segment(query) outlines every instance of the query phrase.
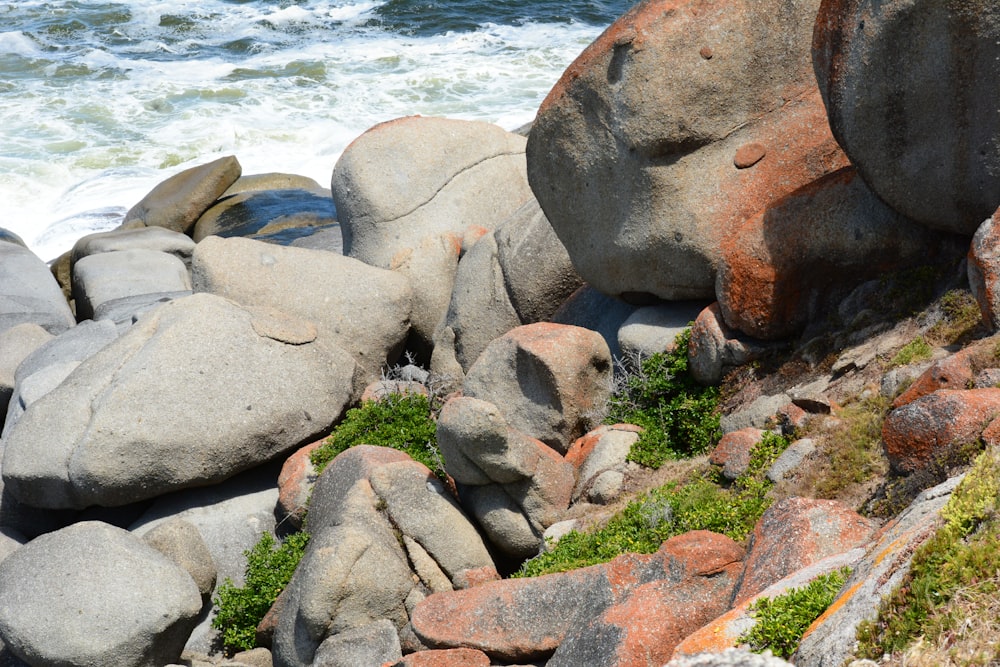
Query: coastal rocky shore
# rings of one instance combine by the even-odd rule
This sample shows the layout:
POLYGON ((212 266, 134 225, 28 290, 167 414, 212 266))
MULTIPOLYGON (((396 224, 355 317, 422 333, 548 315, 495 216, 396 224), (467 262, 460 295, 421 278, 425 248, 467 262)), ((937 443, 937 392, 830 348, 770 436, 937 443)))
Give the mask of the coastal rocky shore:
MULTIPOLYGON (((840 665, 853 658, 857 628, 906 575, 914 550, 929 538, 961 476, 941 464, 956 443, 1000 444, 1000 366, 994 334, 1000 324, 1000 115, 994 98, 1000 75, 1000 18, 984 0, 966 2, 962 11, 932 0, 888 0, 875 8, 856 0, 646 0, 625 14, 579 56, 544 101, 532 126, 514 134, 487 123, 413 116, 374 126, 348 146, 332 171, 330 188, 294 174, 244 174, 235 155, 221 158, 166 179, 129 211, 118 230, 81 237, 71 252, 47 265, 12 234, 0 229, 0 477, 0 664, 42 666, 570 666, 788 664, 738 649, 753 604, 848 566, 852 571, 832 607, 810 627, 793 660, 804 667, 840 665), (708 459, 730 480, 747 470, 750 449, 770 430, 819 433, 838 427, 845 402, 880 395, 892 404, 881 430, 886 474, 907 481, 905 501, 889 518, 863 513, 875 484, 853 501, 784 493, 766 511, 745 543, 702 529, 671 537, 653 554, 626 553, 606 563, 539 577, 507 576, 571 527, 591 525, 660 477, 626 458, 640 427, 602 423, 617 360, 665 352, 690 325, 689 368, 699 383, 727 386, 721 438, 708 459), (443 398, 436 429, 446 480, 398 450, 364 444, 345 450, 318 475, 308 454, 361 401, 403 386, 443 398), (219 584, 244 579, 245 554, 263 534, 284 535, 304 523, 311 540, 293 577, 258 629, 258 648, 224 657, 211 620, 219 584), (922 288, 968 294, 977 315, 965 338, 939 345, 919 361, 886 362, 946 316, 918 317, 901 305, 922 288)), ((771 466, 767 477, 786 492, 815 469, 816 445, 801 437, 771 466)))

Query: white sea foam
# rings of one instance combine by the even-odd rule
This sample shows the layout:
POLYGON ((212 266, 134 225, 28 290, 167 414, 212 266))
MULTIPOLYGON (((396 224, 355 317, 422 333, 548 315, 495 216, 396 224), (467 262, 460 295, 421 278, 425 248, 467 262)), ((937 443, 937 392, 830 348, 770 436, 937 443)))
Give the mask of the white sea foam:
MULTIPOLYGON (((413 36, 390 32, 368 22, 379 5, 374 2, 227 3, 216 0, 135 0, 110 17, 114 29, 69 26, 70 36, 37 27, 52 22, 50 7, 70 3, 25 1, 15 10, 39 24, 0 34, 0 199, 5 205, 0 225, 20 235, 40 256, 49 259, 68 249, 81 234, 115 226, 120 216, 156 184, 176 172, 229 153, 238 156, 245 174, 275 171, 304 174, 327 186, 336 160, 349 141, 374 124, 400 116, 420 114, 491 121, 512 130, 533 119, 535 109, 569 62, 599 33, 600 27, 577 23, 498 25, 484 22, 478 30, 413 36), (172 21, 182 28, 164 28, 172 21)), ((69 25, 71 11, 58 19, 69 25)))

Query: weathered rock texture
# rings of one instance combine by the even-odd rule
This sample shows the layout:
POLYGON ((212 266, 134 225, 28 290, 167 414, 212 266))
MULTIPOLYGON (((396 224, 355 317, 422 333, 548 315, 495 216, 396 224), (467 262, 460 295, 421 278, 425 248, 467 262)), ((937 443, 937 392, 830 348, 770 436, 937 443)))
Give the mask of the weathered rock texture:
POLYGON ((529 181, 536 196, 583 279, 604 293, 623 296, 649 294, 668 299, 712 297, 720 243, 734 227, 782 196, 847 163, 830 133, 811 67, 809 41, 819 1, 743 0, 722 4, 693 0, 654 0, 637 5, 616 22, 578 57, 542 103, 527 145, 529 181))
POLYGON ((864 0, 823 0, 816 23, 813 47, 815 69, 834 135, 868 184, 886 202, 901 213, 932 228, 971 235, 985 218, 992 214, 1000 200, 1000 109, 996 103, 996 83, 1000 75, 1000 17, 992 0, 941 2, 937 0, 891 0, 875 3, 864 0))

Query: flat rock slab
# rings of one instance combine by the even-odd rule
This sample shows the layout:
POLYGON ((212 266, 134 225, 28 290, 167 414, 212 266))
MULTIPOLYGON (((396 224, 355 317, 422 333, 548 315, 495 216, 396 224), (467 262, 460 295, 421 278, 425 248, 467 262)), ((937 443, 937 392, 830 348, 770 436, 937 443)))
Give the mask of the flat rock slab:
POLYGON ((82 363, 63 383, 29 406, 13 430, 6 434, 3 470, 5 487, 28 505, 51 508, 82 508, 96 504, 110 506, 127 504, 183 488, 216 483, 288 451, 328 431, 355 395, 357 365, 346 351, 317 342, 315 325, 274 311, 246 309, 214 295, 198 294, 169 303, 149 314, 116 341, 82 363))
POLYGON ((22 323, 36 323, 54 336, 75 325, 76 321, 59 285, 44 262, 24 246, 0 241, 0 332, 22 323))
POLYGON ((128 532, 100 522, 84 522, 37 538, 17 551, 0 564, 0 636, 10 650, 31 665, 54 665, 159 667, 177 660, 202 604, 198 589, 188 573, 169 559, 128 532))

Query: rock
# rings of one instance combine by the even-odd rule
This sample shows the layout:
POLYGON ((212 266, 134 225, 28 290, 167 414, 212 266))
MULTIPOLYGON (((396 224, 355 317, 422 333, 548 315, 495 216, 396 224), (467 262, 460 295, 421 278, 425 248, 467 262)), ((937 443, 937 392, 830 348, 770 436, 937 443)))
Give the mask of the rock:
POLYGON ((120 228, 111 231, 89 234, 77 240, 71 251, 71 267, 85 257, 95 254, 127 250, 141 250, 158 251, 172 255, 183 261, 189 268, 191 256, 195 246, 194 241, 185 234, 162 227, 142 227, 131 229, 120 228))
POLYGON ((743 573, 733 601, 738 604, 759 593, 772 584, 799 570, 830 556, 846 552, 857 547, 867 546, 876 526, 874 522, 861 516, 838 501, 794 497, 781 500, 766 510, 756 526, 749 540, 743 573))
POLYGON ((339 224, 316 229, 312 234, 293 239, 288 245, 295 247, 333 252, 337 254, 343 254, 343 242, 341 229, 339 224))
POLYGON ((963 350, 935 362, 914 380, 912 384, 892 402, 892 408, 898 408, 919 398, 930 394, 940 389, 966 389, 973 380, 973 368, 968 350, 963 350))
POLYGON ((248 667, 272 667, 273 663, 271 657, 270 651, 265 648, 255 648, 248 651, 242 651, 235 653, 232 657, 232 662, 238 664, 246 665, 248 667))
POLYGON ((413 116, 376 125, 357 138, 345 149, 334 169, 331 186, 333 198, 342 227, 346 255, 386 269, 400 250, 417 247, 424 238, 449 232, 461 235, 470 224, 494 229, 531 197, 524 170, 524 138, 487 123, 413 116))
POLYGON ((721 242, 735 227, 782 196, 847 163, 828 128, 812 70, 809 44, 819 0, 792 3, 752 0, 709 7, 701 3, 659 0, 636 5, 603 33, 572 63, 541 105, 527 144, 528 174, 532 189, 583 279, 604 293, 625 298, 652 295, 668 300, 712 298, 721 242), (747 144, 758 144, 766 155, 749 168, 737 168, 753 161, 745 158, 747 144), (709 46, 714 57, 705 60, 698 46, 709 46))
POLYGON ((4 228, 0 228, 0 242, 7 243, 20 246, 24 248, 28 248, 21 237, 9 230, 4 228))
POLYGON ((223 193, 222 198, 245 192, 269 191, 274 190, 302 190, 329 196, 330 190, 321 186, 318 182, 311 178, 301 175, 276 172, 271 172, 262 174, 242 175, 223 193))
POLYGON ((287 522, 296 529, 301 529, 306 516, 310 497, 318 474, 310 459, 312 452, 324 443, 326 439, 321 439, 303 447, 287 458, 281 469, 277 482, 279 495, 275 511, 280 522, 287 522))
POLYGON ((854 569, 834 603, 806 632, 794 657, 795 664, 810 667, 839 667, 853 654, 858 626, 864 620, 875 620, 882 600, 902 582, 909 570, 913 552, 935 532, 935 520, 961 478, 952 478, 944 483, 922 492, 906 510, 879 531, 873 538, 864 557, 854 569))
POLYGON ((387 664, 393 664, 403 658, 398 635, 394 626, 390 621, 384 619, 330 637, 322 642, 316 652, 312 667, 382 667, 387 664))
POLYGON ((311 234, 315 229, 336 224, 336 210, 328 194, 302 189, 274 189, 270 190, 247 190, 224 196, 199 217, 192 231, 192 237, 196 243, 211 235, 223 237, 248 237, 270 240, 279 233, 287 246, 287 241, 311 234))
POLYGON ((676 337, 690 326, 704 306, 703 302, 674 302, 638 308, 627 318, 618 331, 618 344, 625 358, 645 358, 657 353, 669 352, 674 349, 676 337))
POLYGON ((396 663, 391 667, 489 667, 491 663, 489 657, 483 652, 468 648, 456 648, 452 649, 417 651, 406 656, 400 661, 396 663))
POLYGON ((144 314, 168 302, 192 295, 191 289, 183 291, 161 292, 135 295, 112 299, 102 303, 94 309, 93 316, 94 321, 106 320, 114 323, 119 334, 123 333, 144 314))
POLYGON ((463 505, 474 515, 493 544, 512 557, 523 559, 538 552, 545 528, 556 522, 569 504, 574 484, 573 467, 546 444, 511 428, 495 404, 470 397, 456 397, 446 402, 438 419, 437 437, 449 475, 454 478, 463 505))
MULTIPOLYGON (((15 386, 15 371, 22 361, 36 349, 54 337, 36 323, 26 322, 0 332, 0 415, 5 415, 15 386)), ((4 431, 0 427, 0 435, 4 431)))
POLYGON ((605 340, 613 358, 621 358, 623 353, 618 343, 618 330, 638 307, 616 298, 605 295, 587 284, 578 289, 556 310, 550 321, 554 323, 578 326, 598 332, 605 340))
MULTIPOLYGON (((738 645, 741 636, 753 628, 757 621, 750 610, 758 600, 764 598, 771 599, 787 593, 793 589, 801 589, 819 576, 828 574, 846 567, 853 567, 865 554, 864 548, 858 547, 846 552, 826 557, 795 572, 772 584, 759 593, 738 603, 731 609, 698 630, 690 634, 675 647, 672 659, 668 665, 679 663, 681 658, 695 656, 706 653, 720 655, 725 653, 738 645)), ((739 662, 735 664, 742 665, 746 663, 739 662)))
POLYGON ((753 337, 768 340, 785 338, 801 332, 809 322, 824 319, 846 290, 867 279, 957 254, 947 238, 929 231, 888 208, 849 167, 808 184, 773 202, 730 233, 722 242, 722 256, 715 290, 722 316, 729 326, 753 337))
POLYGON ((187 572, 195 582, 204 602, 208 602, 216 586, 217 570, 211 554, 203 538, 195 525, 183 519, 175 518, 155 526, 143 535, 143 541, 167 557, 187 572))
MULTIPOLYGON (((266 465, 241 474, 220 484, 198 489, 189 489, 158 498, 128 529, 142 539, 150 532, 169 522, 181 521, 194 525, 209 552, 217 573, 216 580, 217 584, 229 579, 239 587, 245 583, 246 558, 244 552, 255 546, 265 532, 273 535, 276 529, 274 509, 278 493, 274 483, 277 471, 273 465, 266 465)), ((216 651, 221 639, 221 633, 210 626, 215 614, 213 609, 212 613, 203 614, 187 641, 186 649, 207 654, 216 651)))
POLYGON ((602 504, 614 499, 621 490, 620 484, 624 482, 623 473, 631 447, 639 439, 640 429, 632 425, 619 424, 611 426, 602 425, 575 441, 565 456, 566 460, 575 466, 577 479, 572 498, 574 503, 582 500, 602 504))
POLYGON ((96 308, 111 300, 134 296, 191 290, 191 281, 188 270, 183 261, 170 254, 153 250, 131 249, 89 255, 78 260, 73 267, 73 293, 79 320, 92 319, 96 308))
POLYGON ((751 426, 758 428, 768 427, 768 422, 772 421, 777 412, 790 402, 789 396, 785 394, 759 396, 748 406, 738 411, 722 415, 720 422, 720 426, 723 433, 728 433, 751 426))
POLYGON ((271 307, 310 321, 316 325, 319 338, 349 351, 374 379, 383 364, 394 362, 406 339, 412 305, 410 289, 405 279, 393 272, 369 266, 359 261, 328 252, 278 246, 248 239, 208 237, 196 246, 192 268, 194 290, 223 296, 246 306, 271 307))
MULTIPOLYGON (((438 648, 465 647, 481 650, 498 662, 526 662, 546 659, 572 635, 585 642, 583 628, 613 607, 625 603, 637 593, 636 603, 645 598, 643 585, 672 584, 681 596, 684 589, 692 593, 714 574, 721 581, 729 579, 731 587, 743 551, 731 539, 704 531, 696 531, 666 541, 657 553, 648 555, 625 554, 608 563, 540 577, 502 580, 465 590, 431 595, 414 607, 411 622, 418 637, 430 646, 438 648)), ((592 638, 614 640, 616 632, 608 631, 592 638)), ((628 629, 640 630, 635 627, 624 629, 617 637, 628 637, 628 629)), ((611 664, 584 660, 573 664, 611 664)), ((609 612, 608 620, 614 622, 614 612, 609 612)))
POLYGON ((747 649, 729 648, 719 653, 711 653, 677 657, 671 660, 665 667, 790 667, 791 663, 774 656, 769 651, 762 654, 753 653, 747 649))
POLYGON ((726 433, 717 444, 709 456, 709 462, 715 465, 722 466, 722 474, 726 479, 734 480, 746 472, 749 466, 751 451, 762 439, 764 431, 751 426, 726 433))
POLYGON ((709 386, 719 384, 728 371, 751 361, 761 355, 765 348, 760 344, 743 339, 724 322, 718 301, 700 311, 691 328, 690 340, 688 348, 689 369, 694 379, 701 384, 709 386))
POLYGON ((970 290, 978 302, 984 322, 994 331, 1000 328, 1000 269, 1000 238, 994 224, 1000 214, 1000 209, 982 223, 975 231, 967 256, 967 273, 970 290))
POLYGON ((572 442, 589 430, 610 394, 612 367, 610 353, 601 336, 584 328, 548 323, 536 323, 518 327, 492 342, 469 370, 463 386, 464 395, 490 402, 499 407, 511 427, 541 440, 563 454, 572 442))
POLYGON ((925 469, 949 454, 954 447, 974 442, 979 438, 987 424, 1000 413, 1000 388, 966 390, 943 389, 917 399, 891 411, 883 422, 882 437, 891 469, 899 474, 908 474, 925 469))
POLYGON ((33 323, 39 325, 51 334, 56 335, 72 327, 76 321, 59 285, 44 262, 22 245, 0 242, 0 333, 21 323, 33 323))
POLYGON ((158 552, 125 531, 99 522, 84 522, 35 539, 0 563, 0 636, 8 648, 20 658, 33 665, 109 665, 158 667, 177 660, 201 606, 201 597, 189 574, 158 552))
POLYGON ((824 0, 819 9, 813 43, 815 70, 835 137, 874 192, 897 211, 931 228, 972 235, 983 219, 992 214, 1000 197, 1000 114, 989 92, 1000 74, 1000 46, 995 39, 1000 23, 990 0, 973 0, 959 5, 928 0, 889 0, 873 10, 870 3, 857 0, 824 0))
POLYGON ((123 227, 127 229, 142 227, 162 227, 188 235, 198 219, 240 176, 242 169, 235 156, 226 156, 209 163, 188 169, 172 176, 159 184, 138 203, 129 210, 124 218, 123 227))
POLYGON ((313 324, 272 311, 244 308, 214 295, 198 294, 169 303, 149 314, 117 340, 83 362, 68 379, 29 407, 13 429, 6 434, 2 477, 7 488, 22 501, 38 507, 62 508, 123 505, 183 488, 216 483, 292 449, 328 431, 355 397, 356 364, 346 352, 317 341, 313 324))
POLYGON ((766 473, 767 479, 774 483, 778 483, 798 468, 806 458, 816 450, 815 440, 811 438, 800 438, 791 443, 785 450, 774 462, 766 473))

